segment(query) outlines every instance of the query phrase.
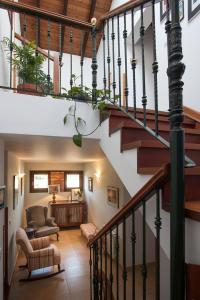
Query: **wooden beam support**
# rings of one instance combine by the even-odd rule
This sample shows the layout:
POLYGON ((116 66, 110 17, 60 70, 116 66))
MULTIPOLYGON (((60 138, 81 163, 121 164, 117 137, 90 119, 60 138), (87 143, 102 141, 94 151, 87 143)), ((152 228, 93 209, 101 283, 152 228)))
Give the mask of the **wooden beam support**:
POLYGON ((35 7, 30 5, 24 4, 18 2, 14 2, 9 0, 0 0, 0 7, 4 9, 11 10, 20 13, 25 13, 28 15, 34 16, 38 16, 38 17, 46 20, 50 19, 53 22, 61 24, 67 26, 71 26, 75 28, 87 31, 89 31, 93 28, 91 24, 84 21, 82 21, 53 12, 51 12, 47 10, 35 7))
MULTIPOLYGON (((63 53, 64 44, 65 30, 65 25, 62 25, 61 32, 61 53, 63 53)), ((69 0, 64 0, 64 7, 63 14, 66 15, 67 15, 68 1, 69 0)))
MULTIPOLYGON (((88 19, 88 23, 91 23, 91 19, 94 17, 94 13, 96 8, 97 0, 91 0, 90 12, 89 13, 88 19)), ((81 45, 82 47, 82 58, 86 57, 85 56, 85 54, 87 43, 89 36, 89 32, 85 32, 84 34, 83 41, 83 45, 81 45)))
MULTIPOLYGON (((15 38, 26 44, 28 44, 31 42, 20 35, 15 32, 15 38)), ((38 52, 42 54, 47 58, 48 58, 48 52, 44 50, 39 47, 37 47, 38 52)), ((51 61, 54 61, 54 57, 50 55, 49 58, 51 61)))
POLYGON ((54 94, 56 95, 60 93, 60 79, 59 64, 59 53, 56 52, 54 55, 54 69, 53 78, 54 90, 54 94))

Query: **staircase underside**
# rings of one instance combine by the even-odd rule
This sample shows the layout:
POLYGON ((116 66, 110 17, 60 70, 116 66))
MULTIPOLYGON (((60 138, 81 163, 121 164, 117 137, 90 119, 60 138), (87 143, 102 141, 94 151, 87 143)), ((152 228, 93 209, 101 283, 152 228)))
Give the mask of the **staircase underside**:
MULTIPOLYGON (((110 136, 116 132, 120 131, 120 148, 121 152, 128 151, 132 149, 137 149, 137 170, 138 174, 148 175, 153 174, 161 167, 170 161, 170 157, 169 150, 162 144, 126 115, 115 107, 111 106, 106 109, 109 114, 109 134, 110 136)), ((200 136, 199 123, 191 118, 184 116, 183 126, 185 133, 185 152, 187 156, 193 160, 196 164, 196 168, 185 169, 185 213, 186 217, 200 222, 200 189, 196 188, 200 185, 200 136)), ((168 112, 159 112, 158 121, 159 119, 159 134, 168 141, 169 139, 169 127, 168 112)), ((168 181, 163 188, 162 193, 162 206, 164 210, 169 211, 170 209, 170 184, 168 181)), ((147 110, 147 126, 154 130, 155 127, 155 114, 153 110, 147 110)), ((137 118, 143 121, 143 116, 142 109, 137 109, 137 118)), ((131 108, 128 112, 132 112, 131 108)))

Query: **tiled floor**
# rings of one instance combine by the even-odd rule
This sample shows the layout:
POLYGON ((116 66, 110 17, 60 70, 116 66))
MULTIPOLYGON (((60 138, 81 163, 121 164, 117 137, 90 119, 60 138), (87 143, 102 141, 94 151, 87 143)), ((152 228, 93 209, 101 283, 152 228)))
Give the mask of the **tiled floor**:
MULTIPOLYGON (((54 241, 54 243, 60 248, 62 259, 62 268, 65 268, 65 272, 54 277, 37 281, 29 282, 19 282, 19 278, 26 278, 27 274, 27 271, 23 269, 19 269, 18 266, 25 263, 25 259, 23 255, 20 255, 18 259, 11 290, 9 300, 89 300, 89 288, 90 284, 89 277, 89 250, 86 245, 86 241, 82 236, 81 238, 80 230, 76 229, 77 230, 68 230, 60 232, 60 242, 54 241)), ((150 264, 148 267, 147 294, 147 299, 151 300, 155 299, 155 282, 154 278, 155 272, 154 264, 150 264)), ((136 275, 136 300, 143 300, 142 291, 142 286, 141 267, 136 267, 135 273, 136 275)), ((132 294, 131 279, 132 275, 131 270, 128 272, 127 289, 127 296, 126 300, 130 300, 132 294)), ((120 294, 119 299, 123 300, 123 282, 121 279, 119 285, 120 294)), ((116 286, 114 280, 113 289, 114 299, 116 299, 116 286)), ((115 272, 116 264, 117 263, 113 262, 113 272, 115 272)), ((52 270, 45 269, 38 272, 47 272, 52 270)), ((122 271, 120 268, 120 278, 122 278, 122 271)), ((108 262, 108 275, 109 273, 109 260, 108 262)), ((57 271, 56 266, 55 269, 57 271)))
MULTIPOLYGON (((65 272, 51 278, 30 282, 18 282, 19 278, 25 278, 27 275, 27 270, 19 269, 18 266, 24 264, 25 260, 21 254, 18 259, 14 277, 13 284, 10 293, 9 300, 81 300, 89 300, 89 250, 86 246, 86 241, 81 237, 80 230, 69 230, 60 232, 60 242, 53 242, 60 248, 62 259, 62 268, 65 268, 65 272)), ((42 272, 50 271, 45 269, 39 272, 42 272)))

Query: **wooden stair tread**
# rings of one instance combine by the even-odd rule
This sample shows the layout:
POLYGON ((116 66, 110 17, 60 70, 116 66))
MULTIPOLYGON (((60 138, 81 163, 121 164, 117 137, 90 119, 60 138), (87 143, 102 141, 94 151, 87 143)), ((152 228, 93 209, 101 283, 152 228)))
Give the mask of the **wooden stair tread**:
MULTIPOLYGON (((126 143, 122 145, 122 151, 129 150, 136 148, 151 148, 164 149, 168 149, 167 147, 160 142, 159 141, 147 140, 139 140, 137 141, 126 143)), ((188 150, 200 150, 200 144, 190 143, 185 143, 185 149, 188 150)))
POLYGON ((185 204, 185 213, 186 217, 192 219, 196 221, 200 221, 200 201, 186 201, 185 204))
POLYGON ((200 213, 200 200, 198 201, 186 201, 185 204, 185 209, 194 211, 200 213))
MULTIPOLYGON (((121 110, 116 106, 111 105, 107 105, 106 108, 106 110, 120 111, 121 113, 121 110)), ((166 111, 158 111, 159 116, 160 115, 167 116, 170 114, 166 111)), ((155 115, 155 110, 151 109, 147 109, 146 112, 147 114, 151 114, 155 115)), ((143 108, 138 108, 137 107, 136 112, 140 113, 139 112, 143 113, 143 108)), ((128 112, 134 112, 134 108, 130 107, 128 108, 128 112)), ((125 106, 123 106, 121 107, 125 110, 126 109, 125 106)))
MULTIPOLYGON (((110 118, 111 117, 112 119, 112 117, 124 119, 131 120, 126 114, 121 111, 117 110, 111 110, 110 118)), ((183 124, 191 125, 195 125, 196 123, 195 121, 186 116, 184 116, 184 119, 183 124)), ((162 115, 158 115, 158 121, 161 122, 165 122, 169 124, 169 122, 168 115, 164 115, 160 114, 162 115)), ((147 121, 150 120, 155 121, 155 115, 153 114, 149 114, 147 113, 146 117, 147 121)), ((138 112, 137 118, 141 120, 143 120, 143 116, 142 112, 138 112)))
MULTIPOLYGON (((133 122, 133 124, 131 125, 124 125, 124 122, 118 123, 120 124, 116 125, 116 127, 111 129, 110 132, 110 134, 114 133, 119 130, 122 129, 136 129, 145 130, 144 128, 137 124, 133 122)), ((185 133, 190 134, 200 135, 200 130, 198 129, 188 128, 186 128, 184 129, 185 133)), ((159 127, 159 132, 168 132, 170 131, 165 125, 159 127)), ((155 128, 152 126, 147 126, 153 130, 155 128)))
MULTIPOLYGON (((158 171, 160 167, 141 167, 137 169, 140 174, 148 175, 152 175, 158 171)), ((192 168, 185 168, 185 175, 188 176, 200 176, 200 167, 196 167, 192 168)))

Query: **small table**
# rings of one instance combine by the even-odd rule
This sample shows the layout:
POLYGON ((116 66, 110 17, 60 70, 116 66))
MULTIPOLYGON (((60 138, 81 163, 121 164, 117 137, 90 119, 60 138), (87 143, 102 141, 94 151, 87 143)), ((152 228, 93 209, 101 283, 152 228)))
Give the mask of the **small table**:
POLYGON ((31 239, 35 238, 35 229, 33 228, 25 228, 25 231, 29 239, 31 239))

